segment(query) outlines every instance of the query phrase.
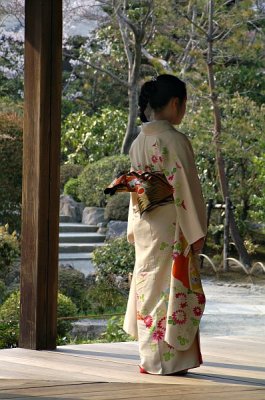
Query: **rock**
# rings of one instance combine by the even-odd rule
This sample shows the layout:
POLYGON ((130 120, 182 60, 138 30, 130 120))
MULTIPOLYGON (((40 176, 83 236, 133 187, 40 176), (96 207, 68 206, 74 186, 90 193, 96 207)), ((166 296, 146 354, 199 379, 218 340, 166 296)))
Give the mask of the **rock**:
POLYGON ((84 210, 84 204, 82 203, 76 202, 71 196, 62 194, 60 197, 60 215, 63 216, 67 216, 71 218, 71 222, 81 222, 82 218, 83 208, 84 210))
POLYGON ((94 339, 99 338, 102 333, 106 331, 107 324, 107 320, 89 319, 85 319, 73 323, 72 325, 73 327, 70 335, 76 339, 94 339))
POLYGON ((110 239, 118 237, 126 236, 127 234, 127 222, 125 221, 110 221, 107 226, 108 228, 106 236, 106 239, 110 239))
POLYGON ((98 227, 98 231, 97 231, 98 233, 106 235, 108 227, 107 229, 107 221, 106 221, 102 223, 98 223, 97 225, 98 227))
POLYGON ((102 223, 105 221, 104 214, 104 208, 96 207, 85 207, 83 211, 82 219, 82 223, 90 225, 99 225, 97 224, 102 223))

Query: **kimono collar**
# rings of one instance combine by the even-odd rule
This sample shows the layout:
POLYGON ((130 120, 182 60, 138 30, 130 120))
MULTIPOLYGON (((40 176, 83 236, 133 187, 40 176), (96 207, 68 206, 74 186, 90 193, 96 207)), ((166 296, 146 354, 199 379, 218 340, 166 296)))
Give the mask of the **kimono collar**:
POLYGON ((168 121, 166 120, 156 120, 142 124, 141 128, 142 132, 146 135, 150 135, 154 134, 154 135, 165 132, 166 131, 174 129, 173 125, 168 121))

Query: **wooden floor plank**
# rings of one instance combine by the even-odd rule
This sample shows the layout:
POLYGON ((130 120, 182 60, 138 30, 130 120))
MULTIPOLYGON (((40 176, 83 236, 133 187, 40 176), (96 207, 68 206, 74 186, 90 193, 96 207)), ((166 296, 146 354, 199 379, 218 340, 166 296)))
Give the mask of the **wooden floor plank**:
POLYGON ((264 355, 265 339, 222 337, 202 338, 202 348, 204 363, 200 368, 192 369, 186 377, 163 376, 140 374, 138 367, 139 362, 138 347, 137 342, 123 343, 113 343, 69 346, 60 346, 57 351, 35 351, 23 349, 0 350, 0 395, 0 399, 18 399, 43 398, 47 400, 64 398, 76 400, 87 399, 91 400, 130 399, 174 399, 178 396, 185 400, 224 400, 265 400, 265 359, 264 355))
POLYGON ((210 388, 205 386, 199 389, 194 387, 191 389, 189 385, 180 385, 176 386, 168 385, 132 384, 110 384, 89 384, 71 385, 48 387, 16 389, 11 389, 0 394, 0 398, 4 399, 26 398, 26 396, 34 396, 49 398, 61 398, 62 395, 65 398, 84 398, 112 400, 115 399, 128 399, 135 398, 139 399, 160 398, 166 398, 172 395, 191 396, 197 397, 202 395, 207 396, 211 395, 213 400, 218 395, 226 396, 226 399, 231 397, 233 399, 240 393, 243 397, 245 393, 259 396, 261 392, 264 396, 265 389, 256 389, 256 390, 241 386, 228 386, 224 388, 223 386, 218 386, 210 388))

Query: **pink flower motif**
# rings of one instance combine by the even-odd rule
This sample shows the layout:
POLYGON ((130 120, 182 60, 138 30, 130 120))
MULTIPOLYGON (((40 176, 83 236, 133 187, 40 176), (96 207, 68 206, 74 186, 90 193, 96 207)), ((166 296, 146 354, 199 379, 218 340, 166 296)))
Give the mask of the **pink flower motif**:
POLYGON ((181 308, 183 308, 187 307, 187 302, 185 301, 186 302, 181 302, 180 305, 181 308))
POLYGON ((164 330, 166 329, 165 324, 166 326, 166 317, 163 317, 160 321, 159 319, 158 325, 157 323, 158 328, 164 330))
POLYGON ((155 341, 159 341, 164 339, 164 331, 157 329, 157 330, 153 332, 153 336, 152 336, 155 341))
POLYGON ((154 154, 151 158, 151 159, 154 164, 158 162, 158 157, 155 155, 154 154))
POLYGON ((178 310, 176 311, 172 314, 172 318, 175 323, 181 325, 186 323, 187 319, 186 313, 182 310, 178 310))
POLYGON ((153 318, 149 315, 144 318, 144 322, 147 328, 151 328, 153 322, 153 318))
POLYGON ((204 294, 197 293, 196 295, 198 300, 198 304, 203 305, 201 304, 205 304, 206 300, 206 299, 204 294))
POLYGON ((186 294, 182 292, 177 292, 179 293, 176 293, 175 297, 178 299, 185 300, 187 299, 187 295, 186 294))
POLYGON ((202 315, 202 311, 200 307, 194 307, 193 309, 194 315, 198 317, 202 315))
POLYGON ((173 181, 174 177, 174 174, 173 174, 169 176, 168 175, 168 180, 171 181, 173 181))

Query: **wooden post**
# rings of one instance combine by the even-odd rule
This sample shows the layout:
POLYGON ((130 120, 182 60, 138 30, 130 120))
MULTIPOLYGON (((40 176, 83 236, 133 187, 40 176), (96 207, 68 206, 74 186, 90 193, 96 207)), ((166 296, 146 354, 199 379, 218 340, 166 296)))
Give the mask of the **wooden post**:
POLYGON ((230 207, 230 202, 229 197, 226 197, 225 200, 225 210, 224 229, 224 235, 223 254, 223 267, 224 271, 228 271, 229 267, 228 264, 227 256, 228 258, 229 239, 229 227, 230 207))
POLYGON ((62 40, 62 0, 25 0, 25 92, 24 125, 23 180, 22 209, 22 245, 21 280, 20 337, 19 346, 31 349, 52 349, 56 348, 58 258, 59 214, 59 181, 60 137, 61 79, 62 40))

